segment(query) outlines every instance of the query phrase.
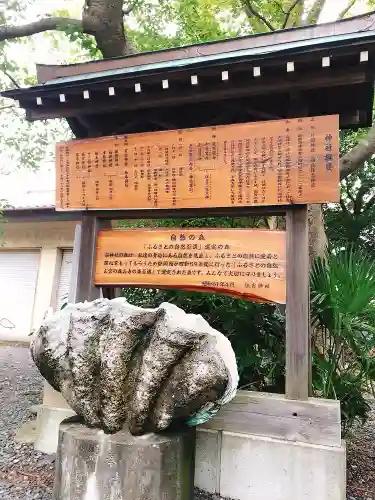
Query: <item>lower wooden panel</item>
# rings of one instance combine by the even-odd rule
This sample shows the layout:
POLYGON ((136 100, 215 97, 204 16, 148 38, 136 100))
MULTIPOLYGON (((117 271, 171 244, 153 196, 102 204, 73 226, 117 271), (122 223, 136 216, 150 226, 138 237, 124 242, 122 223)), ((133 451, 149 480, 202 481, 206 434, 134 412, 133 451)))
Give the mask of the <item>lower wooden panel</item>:
POLYGON ((127 286, 182 289, 187 290, 222 293, 255 301, 269 301, 285 303, 286 297, 285 268, 285 231, 258 229, 205 229, 199 228, 191 229, 144 228, 138 229, 99 231, 96 256, 95 284, 99 286, 127 286))
POLYGON ((287 400, 283 395, 243 391, 239 391, 233 401, 224 406, 216 416, 201 427, 207 429, 250 434, 264 436, 292 441, 296 441, 329 446, 341 446, 341 432, 340 405, 339 401, 310 398, 306 401, 287 400))

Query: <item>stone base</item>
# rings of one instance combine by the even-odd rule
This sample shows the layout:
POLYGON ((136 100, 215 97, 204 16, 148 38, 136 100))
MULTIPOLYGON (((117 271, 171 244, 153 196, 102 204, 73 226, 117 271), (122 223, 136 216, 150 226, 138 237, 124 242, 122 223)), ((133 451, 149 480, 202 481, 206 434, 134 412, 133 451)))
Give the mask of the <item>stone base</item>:
POLYGON ((208 430, 198 430, 197 438, 195 484, 200 489, 226 497, 239 500, 346 500, 346 451, 344 442, 338 447, 309 444, 246 434, 208 430))
MULTIPOLYGON (((239 391, 235 399, 227 405, 211 420, 203 426, 198 427, 196 452, 195 485, 205 491, 240 500, 345 500, 346 460, 345 443, 341 441, 340 406, 338 401, 311 398, 307 401, 291 401, 281 395, 239 391)), ((61 396, 46 384, 42 411, 38 413, 39 449, 51 453, 56 451, 58 425, 68 415, 73 413, 61 396)))
POLYGON ((83 424, 66 421, 60 426, 53 500, 193 500, 195 434, 193 429, 179 434, 150 434, 139 437, 134 437, 124 430, 113 435, 106 435, 100 430, 87 428, 83 424))
POLYGON ((37 406, 36 436, 34 444, 36 450, 49 454, 52 454, 57 452, 59 429, 60 424, 66 419, 75 415, 75 413, 70 407, 60 393, 56 391, 44 380, 43 400, 43 404, 37 406))
POLYGON ((45 405, 40 405, 38 408, 36 424, 36 428, 34 445, 35 449, 44 453, 49 454, 56 453, 58 444, 59 427, 62 421, 77 414, 72 409, 66 408, 53 407, 45 405))

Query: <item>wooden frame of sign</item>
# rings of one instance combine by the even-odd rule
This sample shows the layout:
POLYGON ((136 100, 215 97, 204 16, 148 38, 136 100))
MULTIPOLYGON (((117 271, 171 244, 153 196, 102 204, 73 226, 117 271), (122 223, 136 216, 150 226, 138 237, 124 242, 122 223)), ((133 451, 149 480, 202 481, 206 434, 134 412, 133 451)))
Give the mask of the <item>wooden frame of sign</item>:
MULTIPOLYGON (((310 394, 310 345, 309 322, 309 292, 308 281, 309 267, 308 244, 308 222, 307 205, 294 205, 287 209, 276 211, 277 216, 285 212, 286 218, 286 339, 286 395, 288 399, 306 400, 310 394)), ((94 274, 96 255, 96 244, 99 230, 110 228, 112 216, 110 211, 95 215, 83 215, 79 240, 79 252, 76 294, 75 298, 77 302, 86 300, 90 301, 100 297, 101 293, 108 298, 113 298, 116 293, 116 286, 99 287, 94 285, 94 274)), ((143 212, 129 214, 125 210, 122 214, 118 213, 116 219, 140 219, 150 215, 143 212)), ((253 211, 249 209, 248 214, 269 215, 273 213, 267 206, 267 209, 253 211)), ((160 213, 157 218, 165 218, 160 213)))
MULTIPOLYGON (((158 219, 220 215, 234 216, 255 215, 286 215, 286 398, 307 401, 310 393, 309 281, 308 216, 307 203, 337 201, 339 196, 338 133, 338 117, 318 117, 250 125, 251 130, 261 130, 261 138, 256 150, 252 137, 246 158, 246 137, 241 136, 237 143, 232 139, 227 148, 223 147, 226 126, 210 128, 212 142, 199 143, 203 128, 197 130, 198 140, 192 149, 190 141, 180 152, 180 162, 189 167, 180 177, 181 196, 179 200, 175 188, 174 162, 178 161, 179 149, 172 146, 168 149, 161 139, 161 133, 139 134, 142 143, 146 140, 145 145, 136 146, 137 138, 112 137, 113 145, 134 140, 131 161, 127 149, 117 147, 109 156, 107 146, 98 153, 98 140, 103 145, 108 139, 73 141, 58 146, 57 176, 58 180, 57 207, 61 210, 84 210, 77 243, 79 251, 75 301, 93 300, 101 295, 113 298, 115 289, 120 284, 103 283, 103 290, 94 284, 94 272, 98 234, 100 230, 110 228, 111 220, 126 219, 158 219), (169 188, 161 194, 160 183, 155 179, 155 195, 149 195, 150 208, 142 207, 137 191, 142 179, 145 188, 147 184, 148 168, 152 169, 152 154, 147 152, 149 136, 155 137, 155 143, 162 156, 158 159, 152 173, 159 178, 163 174, 163 167, 157 163, 168 159, 164 172, 169 188), (121 209, 121 197, 116 195, 115 182, 119 183, 122 177, 121 194, 132 178, 134 192, 126 203, 130 209, 121 209), (229 187, 228 195, 218 196, 211 186, 219 185, 214 173, 223 166, 221 188, 229 187), (274 158, 272 147, 280 138, 264 131, 268 126, 286 139, 274 158), (246 176, 253 175, 251 187, 246 186, 246 176), (192 163, 196 173, 192 181, 190 167, 192 163), (217 146, 216 136, 222 134, 223 138, 217 146), (196 200, 191 201, 191 193, 195 190, 196 200), (258 178, 254 179, 254 167, 258 172, 258 178), (103 181, 108 192, 103 195, 103 181), (125 170, 121 178, 121 167, 125 165, 125 170), (130 176, 129 163, 134 168, 130 176), (233 184, 237 188, 233 195, 233 184), (81 187, 77 190, 77 181, 81 187), (76 157, 78 162, 73 166, 76 157)), ((227 126, 237 134, 246 125, 227 126)), ((177 131, 172 142, 181 137, 177 131)))
MULTIPOLYGON (((277 216, 284 212, 286 216, 286 340, 286 355, 285 372, 286 394, 287 398, 292 399, 306 400, 310 394, 310 345, 309 322, 309 285, 308 280, 309 270, 308 225, 307 205, 294 205, 284 211, 280 209, 276 211, 277 216)), ((74 299, 78 302, 93 300, 101 296, 101 287, 95 286, 94 281, 94 265, 96 257, 96 244, 98 232, 109 227, 112 215, 108 212, 99 217, 95 215, 83 215, 79 240, 79 252, 76 295, 74 299)), ((137 214, 133 212, 131 218, 127 212, 123 212, 121 219, 138 219, 151 216, 141 211, 137 214)), ((116 286, 108 287, 103 287, 102 294, 111 299, 116 295, 116 286)), ((253 214, 260 215, 273 215, 269 208, 265 210, 248 211, 249 215, 253 214)))

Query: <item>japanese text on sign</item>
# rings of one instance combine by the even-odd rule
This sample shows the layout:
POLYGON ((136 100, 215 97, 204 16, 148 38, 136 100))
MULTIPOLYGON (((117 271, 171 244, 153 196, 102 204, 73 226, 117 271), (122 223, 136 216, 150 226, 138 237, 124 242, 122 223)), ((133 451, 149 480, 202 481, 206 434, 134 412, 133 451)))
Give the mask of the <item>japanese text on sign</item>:
POLYGON ((103 230, 98 235, 95 280, 95 285, 124 285, 154 287, 167 287, 224 293, 257 301, 272 301, 285 304, 286 293, 285 276, 285 233, 281 231, 272 231, 256 229, 190 229, 186 230, 156 229, 134 229, 130 230, 103 230))
POLYGON ((338 116, 321 116, 295 119, 219 126, 215 127, 137 134, 66 142, 57 145, 57 209, 134 209, 220 207, 260 205, 276 205, 296 203, 319 203, 339 200, 339 165, 338 116))

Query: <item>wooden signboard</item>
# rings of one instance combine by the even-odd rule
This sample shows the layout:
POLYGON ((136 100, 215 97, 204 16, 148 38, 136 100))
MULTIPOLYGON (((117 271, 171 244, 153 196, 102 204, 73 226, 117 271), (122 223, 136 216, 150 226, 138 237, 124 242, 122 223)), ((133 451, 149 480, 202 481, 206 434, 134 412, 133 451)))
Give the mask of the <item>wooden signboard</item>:
POLYGON ((224 293, 257 301, 272 301, 285 304, 286 298, 285 265, 285 232, 256 229, 131 229, 129 230, 105 230, 99 232, 97 244, 95 278, 95 285, 105 286, 116 285, 129 285, 138 287, 173 288, 224 293))
POLYGON ((339 200, 339 116, 322 116, 303 118, 139 134, 71 141, 57 145, 57 210, 114 209, 147 209, 225 207, 319 203, 339 200))

